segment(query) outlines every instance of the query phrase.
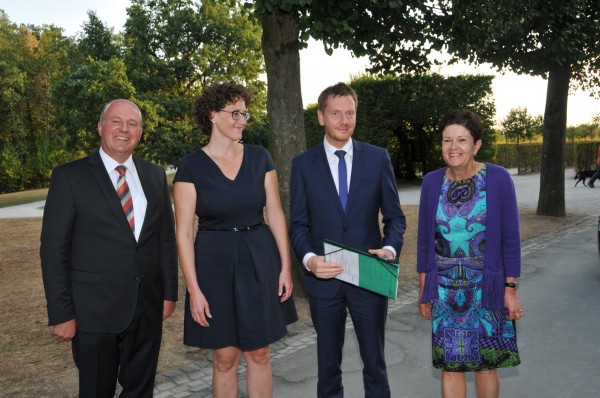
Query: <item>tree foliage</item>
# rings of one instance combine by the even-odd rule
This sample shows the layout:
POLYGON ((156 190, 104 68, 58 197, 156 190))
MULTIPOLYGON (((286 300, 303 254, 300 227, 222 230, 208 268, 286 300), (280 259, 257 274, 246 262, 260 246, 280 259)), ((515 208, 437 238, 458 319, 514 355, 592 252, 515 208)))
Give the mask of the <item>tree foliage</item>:
POLYGON ((543 124, 543 117, 540 115, 535 116, 529 114, 526 107, 517 107, 510 110, 505 118, 501 121, 502 133, 509 139, 516 140, 517 144, 522 140, 527 140, 531 141, 534 137, 542 132, 543 124))
POLYGON ((519 174, 523 173, 521 166, 521 154, 520 141, 525 139, 530 141, 534 136, 542 131, 543 125, 543 119, 541 115, 535 116, 530 115, 525 107, 518 107, 510 110, 504 120, 501 121, 502 134, 508 139, 515 140, 517 147, 517 166, 519 174))
POLYGON ((366 56, 371 64, 370 71, 374 73, 397 73, 405 71, 426 72, 432 61, 427 57, 433 49, 432 43, 427 40, 428 23, 427 16, 430 10, 426 2, 419 0, 394 0, 382 1, 360 0, 347 0, 345 1, 313 1, 301 11, 301 38, 304 42, 310 37, 323 42, 326 51, 330 54, 336 48, 344 48, 350 51, 356 56, 366 56))
POLYGON ((551 68, 560 66, 569 69, 571 82, 587 90, 597 92, 600 88, 600 49, 597 44, 600 39, 600 8, 595 0, 576 0, 558 1, 536 0, 515 0, 498 3, 486 1, 456 0, 438 0, 441 13, 437 21, 439 30, 442 34, 440 39, 449 52, 462 59, 474 63, 489 62, 501 69, 509 69, 517 73, 544 77, 548 79, 551 68))
POLYGON ((135 95, 135 89, 127 77, 125 65, 123 61, 117 58, 113 58, 108 61, 89 59, 69 74, 64 76, 54 87, 53 93, 55 103, 63 110, 56 116, 61 135, 68 138, 68 147, 81 154, 90 153, 99 147, 100 142, 97 131, 97 125, 102 105, 115 98, 125 98, 136 102, 135 95))
POLYGON ((112 29, 109 27, 97 17, 96 13, 92 11, 88 11, 88 19, 83 25, 83 32, 80 33, 77 45, 78 49, 78 55, 85 59, 90 58, 95 60, 108 61, 121 55, 120 37, 114 34, 112 29))
POLYGON ((432 43, 427 41, 428 22, 427 15, 431 12, 427 3, 419 0, 391 0, 381 1, 363 0, 325 1, 303 0, 259 0, 254 2, 257 15, 273 14, 277 12, 298 14, 299 18, 299 27, 298 42, 303 48, 310 37, 323 42, 326 51, 330 54, 337 48, 346 48, 356 56, 367 56, 371 62, 371 71, 389 73, 407 70, 418 71, 427 71, 431 61, 426 57, 433 48, 432 43))
POLYGON ((536 0, 514 0, 498 2, 463 0, 438 0, 439 11, 432 25, 432 30, 437 36, 437 42, 458 58, 477 63, 488 62, 500 69, 509 69, 518 73, 541 76, 548 79, 548 87, 544 120, 540 191, 537 212, 542 215, 565 216, 564 182, 567 99, 570 84, 598 93, 600 82, 600 10, 596 0, 572 0, 558 1, 536 0))
POLYGON ((52 165, 66 158, 63 146, 63 139, 55 130, 54 118, 57 108, 51 99, 51 88, 67 65, 73 46, 72 41, 64 37, 61 30, 53 26, 37 27, 18 26, 10 22, 7 15, 0 10, 0 51, 2 55, 0 62, 0 192, 9 192, 42 185, 47 182, 52 165))
POLYGON ((159 117, 157 129, 160 133, 147 137, 146 145, 149 158, 166 164, 177 164, 180 158, 201 145, 200 134, 193 126, 190 116, 190 101, 208 84, 215 81, 235 80, 247 86, 254 92, 255 100, 250 112, 259 115, 265 111, 265 84, 259 80, 259 75, 264 72, 260 46, 260 25, 238 1, 227 0, 223 1, 207 0, 202 2, 191 0, 133 0, 128 12, 124 35, 125 61, 128 77, 136 89, 138 98, 154 104, 159 117))
POLYGON ((268 128, 264 126, 266 111, 266 86, 259 78, 264 71, 260 24, 238 0, 133 0, 129 8, 125 32, 116 34, 90 10, 80 33, 71 38, 65 37, 60 29, 52 26, 38 27, 12 24, 5 13, 0 11, 0 48, 4 56, 0 60, 0 193, 47 185, 52 166, 79 157, 97 148, 99 144, 96 128, 102 104, 114 98, 127 98, 137 103, 144 114, 144 133, 136 154, 164 164, 176 165, 181 157, 201 145, 200 133, 192 126, 190 103, 205 85, 214 81, 235 80, 247 86, 253 91, 252 120, 247 129, 245 141, 268 144, 268 128))
POLYGON ((570 142, 574 142, 576 140, 585 140, 583 141, 593 140, 596 136, 600 137, 598 129, 598 125, 592 122, 593 123, 585 123, 579 124, 575 126, 571 126, 567 127, 567 137, 570 142))

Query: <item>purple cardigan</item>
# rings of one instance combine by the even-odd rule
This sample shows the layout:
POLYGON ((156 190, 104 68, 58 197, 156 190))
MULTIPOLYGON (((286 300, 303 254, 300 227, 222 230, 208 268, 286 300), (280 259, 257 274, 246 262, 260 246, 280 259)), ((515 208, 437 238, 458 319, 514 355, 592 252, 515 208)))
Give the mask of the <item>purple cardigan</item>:
MULTIPOLYGON (((519 218, 514 185, 508 171, 501 167, 486 162, 487 170, 486 193, 487 217, 484 262, 484 269, 482 293, 482 304, 485 308, 494 309, 504 309, 504 282, 506 277, 519 277, 521 269, 521 256, 519 218)), ((443 179, 446 167, 430 173, 424 177, 421 190, 419 214, 417 250, 417 272, 426 274, 425 284, 420 303, 428 303, 437 297, 437 265, 435 259, 435 218, 443 179)))

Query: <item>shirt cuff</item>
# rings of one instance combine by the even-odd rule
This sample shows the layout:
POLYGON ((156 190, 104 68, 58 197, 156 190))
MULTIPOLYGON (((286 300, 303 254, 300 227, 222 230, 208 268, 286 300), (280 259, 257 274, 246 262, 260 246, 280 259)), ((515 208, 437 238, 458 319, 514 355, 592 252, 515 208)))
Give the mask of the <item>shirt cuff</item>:
POLYGON ((312 252, 308 252, 310 253, 305 254, 302 261, 305 269, 310 272, 312 272, 307 266, 308 260, 313 257, 317 255, 316 254, 312 252))
POLYGON ((397 256, 396 250, 391 246, 384 246, 383 249, 387 249, 391 251, 393 254, 395 260, 397 256))

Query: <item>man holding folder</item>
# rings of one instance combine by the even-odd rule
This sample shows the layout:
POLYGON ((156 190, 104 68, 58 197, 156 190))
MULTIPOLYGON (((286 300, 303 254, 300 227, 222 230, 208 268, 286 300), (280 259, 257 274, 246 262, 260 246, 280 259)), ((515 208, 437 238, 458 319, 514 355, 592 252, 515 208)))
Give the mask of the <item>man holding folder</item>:
POLYGON ((384 337, 388 298, 334 278, 342 272, 342 265, 325 261, 323 243, 327 239, 390 260, 396 259, 401 250, 406 222, 399 201, 395 178, 388 153, 384 149, 351 139, 356 124, 357 95, 347 84, 339 83, 324 90, 318 98, 318 122, 326 129, 324 142, 295 157, 292 163, 291 187, 290 237, 294 251, 305 267, 305 288, 309 298, 312 319, 317 335, 318 367, 317 397, 343 397, 341 366, 347 311, 351 315, 364 367, 363 373, 365 397, 390 397, 384 353, 384 337), (383 238, 379 225, 380 210, 383 216, 383 238))

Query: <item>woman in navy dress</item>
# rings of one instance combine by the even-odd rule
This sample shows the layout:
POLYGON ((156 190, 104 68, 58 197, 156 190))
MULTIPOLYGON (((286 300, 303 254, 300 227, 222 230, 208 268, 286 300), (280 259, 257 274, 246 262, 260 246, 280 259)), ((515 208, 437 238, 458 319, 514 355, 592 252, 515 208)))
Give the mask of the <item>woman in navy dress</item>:
POLYGON ((238 396, 238 366, 243 355, 246 361, 248 390, 250 396, 263 397, 272 396, 272 376, 269 345, 286 334, 286 324, 297 319, 291 296, 292 290, 291 266, 286 224, 280 200, 275 166, 268 152, 263 147, 239 143, 249 116, 247 108, 251 101, 250 93, 244 87, 234 83, 218 83, 205 88, 201 96, 194 99, 193 118, 203 132, 210 133, 210 140, 206 146, 182 159, 175 178, 174 192, 178 253, 187 288, 184 328, 184 344, 213 350, 213 396, 218 397, 238 396), (198 229, 194 240, 194 217, 198 216, 198 229), (269 221, 265 225, 263 213, 269 221))
POLYGON ((517 292, 518 279, 521 265, 518 211, 513 183, 508 172, 503 168, 487 163, 476 162, 474 158, 480 148, 483 125, 478 115, 468 111, 456 111, 445 116, 440 125, 442 136, 442 155, 448 167, 427 174, 423 181, 419 213, 417 269, 420 274, 420 298, 419 305, 422 316, 432 322, 432 348, 433 366, 442 370, 442 392, 444 397, 466 397, 465 371, 474 371, 478 398, 495 398, 499 396, 499 377, 497 369, 516 366, 521 362, 517 346, 515 321, 523 317, 523 310, 517 292))

